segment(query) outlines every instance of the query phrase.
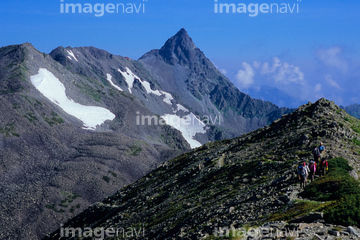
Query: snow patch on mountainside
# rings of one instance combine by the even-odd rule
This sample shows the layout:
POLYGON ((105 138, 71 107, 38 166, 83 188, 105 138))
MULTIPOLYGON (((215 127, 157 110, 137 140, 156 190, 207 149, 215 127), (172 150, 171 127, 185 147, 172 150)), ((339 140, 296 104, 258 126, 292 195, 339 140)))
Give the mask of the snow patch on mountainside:
POLYGON ((102 124, 107 120, 113 120, 115 117, 115 115, 107 109, 101 107, 91 106, 87 106, 76 103, 71 99, 66 96, 65 87, 51 72, 44 68, 40 68, 37 75, 31 76, 31 81, 37 90, 41 92, 44 96, 64 110, 67 113, 81 120, 84 124, 84 129, 95 130, 97 126, 102 124))
POLYGON ((161 117, 166 123, 167 124, 173 127, 181 132, 186 141, 190 144, 191 148, 193 148, 200 147, 202 144, 193 138, 195 137, 197 133, 206 133, 205 126, 206 128, 205 124, 192 113, 190 113, 190 114, 183 117, 178 116, 174 114, 166 114, 161 117))
POLYGON ((205 124, 186 108, 180 104, 173 105, 174 100, 173 96, 169 93, 164 91, 158 90, 152 90, 148 81, 144 81, 133 73, 130 69, 126 67, 126 71, 124 72, 119 69, 118 70, 124 77, 129 87, 129 92, 132 93, 131 89, 135 80, 138 79, 144 87, 147 93, 156 95, 162 97, 164 102, 172 107, 174 114, 165 114, 160 117, 165 120, 166 124, 170 125, 181 132, 186 141, 190 144, 191 148, 195 148, 201 146, 201 143, 194 139, 197 133, 206 133, 206 128, 205 124), (189 114, 182 117, 175 114, 181 111, 189 114))
POLYGON ((114 87, 118 90, 122 92, 123 91, 122 88, 121 88, 113 83, 112 78, 113 77, 109 74, 107 74, 107 81, 114 87))
POLYGON ((176 105, 177 109, 173 111, 175 112, 173 113, 177 113, 179 111, 189 112, 189 110, 185 108, 185 107, 180 104, 178 104, 176 105))
POLYGON ((119 68, 118 71, 124 76, 126 83, 127 83, 129 92, 132 93, 132 90, 131 90, 133 86, 133 84, 135 80, 135 78, 139 78, 134 74, 126 67, 126 72, 122 72, 119 68))
POLYGON ((172 105, 171 100, 173 100, 173 98, 171 94, 160 90, 152 90, 149 83, 145 81, 143 81, 137 76, 128 68, 126 66, 126 72, 124 72, 119 69, 118 70, 124 77, 129 87, 129 92, 132 93, 131 87, 132 89, 133 85, 134 82, 137 78, 141 83, 147 92, 149 94, 153 94, 158 96, 162 96, 164 97, 163 101, 168 104, 171 105, 172 105))
POLYGON ((72 60, 71 57, 75 59, 74 60, 78 62, 78 60, 75 56, 75 55, 71 50, 67 50, 67 52, 70 56, 67 57, 72 60))
POLYGON ((152 93, 153 94, 158 96, 162 96, 162 93, 158 90, 152 90, 150 86, 150 83, 149 83, 145 81, 141 81, 140 79, 141 82, 148 94, 152 93))
POLYGON ((162 91, 160 91, 163 96, 165 96, 164 100, 163 101, 168 104, 171 105, 172 105, 172 102, 171 102, 173 99, 172 95, 166 92, 162 91))

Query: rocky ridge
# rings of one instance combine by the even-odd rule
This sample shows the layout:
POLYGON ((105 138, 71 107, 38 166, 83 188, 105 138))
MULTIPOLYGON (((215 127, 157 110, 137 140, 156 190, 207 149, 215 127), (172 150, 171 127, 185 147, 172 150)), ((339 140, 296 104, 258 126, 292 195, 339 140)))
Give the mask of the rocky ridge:
MULTIPOLYGON (((360 161, 359 156, 360 122, 330 101, 321 99, 314 103, 309 103, 275 121, 271 125, 233 139, 209 143, 192 151, 167 162, 146 176, 132 184, 125 187, 115 194, 101 202, 93 205, 64 225, 64 228, 70 227, 83 229, 84 227, 109 229, 114 228, 133 228, 141 226, 147 231, 142 237, 131 236, 136 239, 218 239, 216 235, 220 229, 248 229, 252 227, 255 232, 260 230, 259 225, 266 229, 289 229, 298 231, 301 236, 292 239, 333 239, 340 236, 346 239, 356 239, 356 234, 337 226, 324 223, 320 214, 310 214, 311 209, 304 212, 295 218, 283 223, 270 222, 275 213, 309 201, 298 196, 300 191, 296 171, 298 164, 312 158, 311 149, 322 141, 326 147, 327 158, 344 157, 354 169, 351 174, 356 177, 360 169, 360 161), (295 222, 309 222, 308 226, 295 222), (319 216, 313 219, 312 215, 319 216)), ((50 234, 46 239, 62 239, 60 231, 50 234)), ((274 239, 273 236, 265 237, 260 239, 274 239)))

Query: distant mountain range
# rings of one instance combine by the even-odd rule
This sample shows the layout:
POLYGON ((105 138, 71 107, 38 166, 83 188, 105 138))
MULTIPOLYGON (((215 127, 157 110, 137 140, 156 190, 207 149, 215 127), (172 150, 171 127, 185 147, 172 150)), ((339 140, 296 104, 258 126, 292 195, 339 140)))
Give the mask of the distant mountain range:
POLYGON ((360 119, 360 104, 353 104, 346 107, 342 106, 339 106, 346 111, 351 115, 359 119, 360 119))
POLYGON ((292 110, 278 107, 272 103, 254 99, 238 90, 226 77, 222 75, 195 45, 185 30, 181 29, 176 35, 169 39, 161 49, 148 52, 138 60, 133 60, 92 47, 58 47, 49 54, 41 53, 28 43, 0 48, 0 212, 0 239, 38 239, 59 227, 59 225, 91 204, 102 199, 145 175, 167 160, 211 141, 235 137, 269 124, 292 110))

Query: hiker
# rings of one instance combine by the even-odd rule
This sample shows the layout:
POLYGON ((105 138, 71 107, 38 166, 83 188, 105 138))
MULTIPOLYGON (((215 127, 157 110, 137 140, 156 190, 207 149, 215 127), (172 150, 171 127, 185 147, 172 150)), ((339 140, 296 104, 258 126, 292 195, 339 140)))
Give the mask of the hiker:
POLYGON ((321 142, 319 146, 314 148, 313 152, 314 160, 317 164, 320 164, 320 160, 323 152, 325 152, 325 145, 324 147, 323 142, 321 142))
POLYGON ((320 149, 317 147, 315 147, 312 152, 313 153, 314 161, 314 162, 319 163, 319 158, 320 160, 321 154, 320 149))
POLYGON ((327 170, 328 172, 328 162, 326 158, 325 157, 321 159, 320 166, 320 176, 324 176, 326 173, 327 170))
POLYGON ((317 165, 315 161, 311 160, 309 164, 310 176, 311 182, 314 181, 316 171, 317 165))
POLYGON ((309 170, 306 164, 306 162, 303 162, 298 168, 298 174, 300 182, 300 188, 305 188, 308 174, 309 173, 308 169, 309 170))
POLYGON ((322 153, 325 152, 325 145, 324 147, 323 142, 321 142, 318 148, 319 148, 320 154, 324 154, 322 153))

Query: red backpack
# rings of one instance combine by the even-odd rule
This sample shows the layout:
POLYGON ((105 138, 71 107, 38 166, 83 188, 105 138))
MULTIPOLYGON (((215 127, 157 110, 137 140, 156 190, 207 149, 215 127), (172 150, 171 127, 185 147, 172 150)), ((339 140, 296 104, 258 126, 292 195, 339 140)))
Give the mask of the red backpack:
POLYGON ((321 165, 322 167, 326 167, 324 166, 328 167, 328 163, 326 159, 325 159, 321 160, 320 166, 321 165))

